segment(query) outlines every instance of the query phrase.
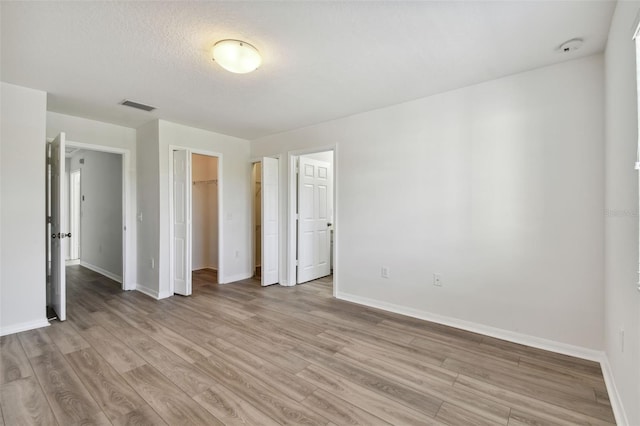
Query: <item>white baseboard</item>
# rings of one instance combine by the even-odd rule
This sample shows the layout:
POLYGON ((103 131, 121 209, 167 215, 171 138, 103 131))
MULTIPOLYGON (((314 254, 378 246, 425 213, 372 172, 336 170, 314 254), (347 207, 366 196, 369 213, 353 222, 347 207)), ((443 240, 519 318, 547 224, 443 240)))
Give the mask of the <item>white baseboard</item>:
POLYGON ((65 261, 65 266, 81 265, 80 264, 80 259, 70 259, 65 261))
POLYGON ((616 421, 616 424, 622 426, 627 426, 629 423, 620 395, 616 386, 612 370, 608 358, 604 352, 600 363, 606 386, 609 398, 616 421))
POLYGON ((140 292, 144 294, 157 300, 163 299, 171 296, 173 295, 168 292, 158 292, 157 290, 153 289, 150 288, 140 284, 136 284, 135 289, 135 290, 140 292))
POLYGON ((105 276, 121 284, 122 284, 122 277, 115 274, 97 266, 91 264, 84 261, 80 260, 80 265, 86 268, 105 276))
POLYGON ((217 272, 219 268, 215 267, 207 266, 209 267, 200 267, 192 269, 192 271, 207 270, 212 270, 217 272))
POLYGON ((50 325, 46 319, 39 320, 33 321, 7 326, 0 327, 0 336, 4 336, 7 335, 26 331, 43 327, 46 327, 50 325))
POLYGON ((253 276, 253 272, 247 272, 243 273, 224 277, 222 281, 220 276, 219 279, 220 284, 225 284, 232 283, 234 282, 252 278, 253 276))
POLYGON ((595 350, 537 337, 489 326, 432 313, 425 311, 371 299, 338 291, 336 294, 336 298, 367 306, 384 310, 457 328, 524 345, 597 362, 601 362, 603 354, 602 351, 595 350))

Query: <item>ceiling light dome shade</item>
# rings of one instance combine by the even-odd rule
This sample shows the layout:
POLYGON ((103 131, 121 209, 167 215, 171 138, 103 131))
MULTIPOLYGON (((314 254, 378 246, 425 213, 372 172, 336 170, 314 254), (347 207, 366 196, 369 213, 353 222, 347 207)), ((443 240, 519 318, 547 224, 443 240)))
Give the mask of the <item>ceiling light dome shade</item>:
POLYGON ((226 39, 218 42, 213 46, 212 52, 213 60, 228 71, 241 74, 251 72, 255 70, 261 65, 262 59, 257 49, 250 44, 239 40, 226 39))

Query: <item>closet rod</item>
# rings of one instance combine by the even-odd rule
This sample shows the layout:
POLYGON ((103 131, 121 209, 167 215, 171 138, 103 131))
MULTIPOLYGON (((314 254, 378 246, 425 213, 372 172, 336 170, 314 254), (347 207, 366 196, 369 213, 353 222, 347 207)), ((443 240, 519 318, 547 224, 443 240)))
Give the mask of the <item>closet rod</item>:
POLYGON ((212 180, 197 181, 193 181, 193 185, 200 184, 217 184, 218 182, 217 178, 212 180))

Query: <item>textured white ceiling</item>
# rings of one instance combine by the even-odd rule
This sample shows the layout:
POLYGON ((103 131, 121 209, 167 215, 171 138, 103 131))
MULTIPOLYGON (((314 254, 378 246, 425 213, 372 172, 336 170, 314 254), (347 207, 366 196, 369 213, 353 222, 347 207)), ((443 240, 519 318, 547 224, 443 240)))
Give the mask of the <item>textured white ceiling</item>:
POLYGON ((135 127, 155 117, 249 139, 318 123, 602 51, 615 5, 613 1, 512 1, 372 2, 362 1, 328 2, 1 2, 1 80, 49 92, 49 110, 135 127), (257 46, 264 58, 262 67, 252 74, 236 75, 224 71, 210 59, 210 46, 222 38, 238 38, 257 46), (575 37, 585 38, 583 49, 565 56, 555 50, 562 42, 575 37), (139 112, 118 104, 126 98, 158 107, 153 113, 139 112))

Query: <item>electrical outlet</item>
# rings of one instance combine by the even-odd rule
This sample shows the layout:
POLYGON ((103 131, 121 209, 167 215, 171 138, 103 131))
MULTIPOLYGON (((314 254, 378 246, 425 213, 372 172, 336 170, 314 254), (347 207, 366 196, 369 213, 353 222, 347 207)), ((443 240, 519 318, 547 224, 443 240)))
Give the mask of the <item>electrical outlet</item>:
POLYGON ((441 287, 442 285, 442 274, 438 273, 434 273, 433 276, 433 285, 436 286, 441 287))
POLYGON ((156 259, 152 258, 151 257, 150 262, 151 269, 155 269, 155 260, 156 259))
POLYGON ((388 266, 382 266, 381 269, 381 277, 384 278, 389 278, 390 274, 390 270, 388 266))
POLYGON ((624 353, 625 339, 625 333, 624 329, 621 329, 620 332, 620 338, 621 352, 624 353))

